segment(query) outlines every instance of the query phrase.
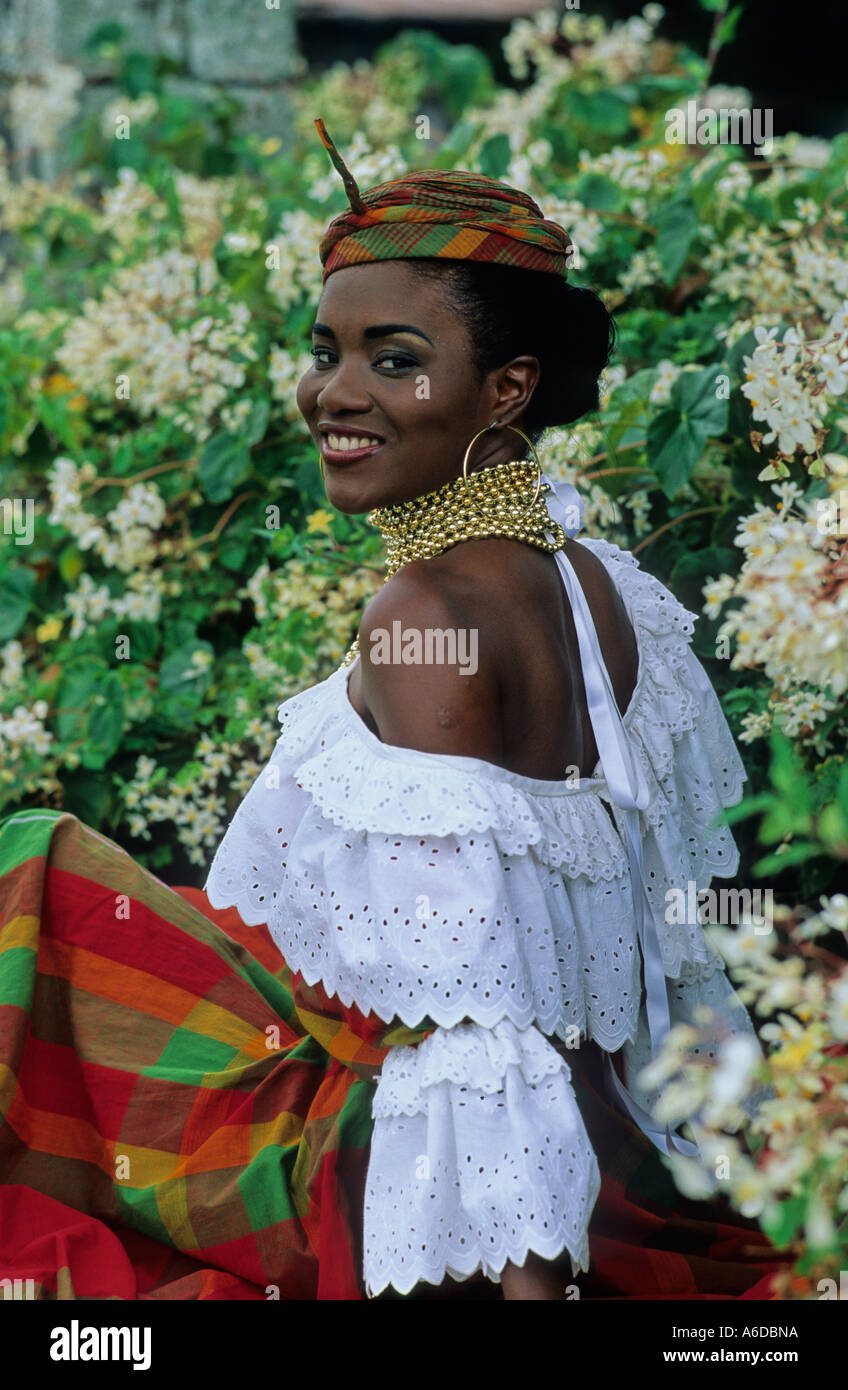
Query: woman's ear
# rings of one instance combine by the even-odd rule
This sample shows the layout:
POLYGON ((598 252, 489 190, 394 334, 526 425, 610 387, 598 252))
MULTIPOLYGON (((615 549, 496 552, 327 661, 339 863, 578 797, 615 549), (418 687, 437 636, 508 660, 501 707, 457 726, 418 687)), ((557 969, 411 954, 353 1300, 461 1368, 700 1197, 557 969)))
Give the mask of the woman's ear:
POLYGON ((512 423, 522 416, 527 407, 540 378, 541 370, 539 361, 534 357, 526 355, 517 357, 492 373, 493 399, 493 410, 502 424, 512 423))

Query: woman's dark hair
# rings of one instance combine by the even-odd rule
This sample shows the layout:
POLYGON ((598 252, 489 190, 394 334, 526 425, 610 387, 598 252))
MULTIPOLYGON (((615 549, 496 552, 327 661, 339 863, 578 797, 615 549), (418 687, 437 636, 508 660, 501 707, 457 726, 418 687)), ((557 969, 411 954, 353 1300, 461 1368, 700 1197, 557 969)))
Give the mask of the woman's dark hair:
POLYGON ((532 355, 540 362, 540 378, 524 415, 524 429, 535 443, 545 429, 569 424, 599 407, 598 380, 612 353, 615 336, 614 322, 595 291, 570 285, 564 278, 550 273, 492 263, 416 260, 407 262, 418 275, 443 281, 447 295, 456 302, 472 341, 475 367, 481 376, 522 354, 532 355))

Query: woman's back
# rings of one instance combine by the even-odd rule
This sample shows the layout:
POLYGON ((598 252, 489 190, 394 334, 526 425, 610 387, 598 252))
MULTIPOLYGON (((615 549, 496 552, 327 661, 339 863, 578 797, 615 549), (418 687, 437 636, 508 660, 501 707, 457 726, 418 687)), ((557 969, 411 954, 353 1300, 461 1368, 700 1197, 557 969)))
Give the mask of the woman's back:
MULTIPOLYGON (((433 622, 425 625, 438 628, 447 606, 456 616, 458 625, 474 632, 480 661, 492 665, 502 738, 499 764, 522 776, 547 780, 590 776, 597 762, 598 751, 589 718, 576 631, 570 605, 554 557, 528 545, 498 536, 469 542, 433 558, 408 566, 401 582, 390 580, 363 615, 362 632, 369 634, 398 620, 405 630, 409 614, 422 626, 422 591, 433 594, 433 622)), ((620 711, 625 712, 638 676, 638 648, 623 602, 603 563, 579 542, 567 542, 566 551, 586 596, 620 711)), ((368 705, 358 668, 352 673, 349 690, 351 703, 372 730, 380 736, 380 722, 368 705)), ((420 700, 427 701, 426 683, 419 683, 420 700)))

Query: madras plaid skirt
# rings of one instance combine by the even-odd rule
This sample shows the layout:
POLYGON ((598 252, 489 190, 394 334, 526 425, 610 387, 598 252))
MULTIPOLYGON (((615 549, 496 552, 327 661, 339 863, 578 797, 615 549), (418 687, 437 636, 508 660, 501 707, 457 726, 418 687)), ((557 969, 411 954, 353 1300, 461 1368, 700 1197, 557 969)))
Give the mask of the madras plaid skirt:
MULTIPOLYGON (((169 888, 113 843, 68 814, 31 810, 0 820, 0 1297, 10 1297, 15 1280, 29 1280, 30 1297, 193 1300, 362 1300, 362 1217, 376 1078, 389 1046, 416 1043, 433 1030, 430 1019, 416 1031, 346 1007, 289 970, 264 927, 245 927, 235 910, 215 911, 197 888, 169 888)), ((693 1299, 768 1298, 769 1275, 782 1263, 757 1228, 716 1205, 681 1198, 653 1145, 605 1099, 597 1050, 586 1046, 570 1059, 576 1094, 602 1170, 602 1189, 590 1225, 591 1271, 579 1277, 580 1298, 693 1299)), ((479 1275, 461 1282, 417 1286, 406 1298, 501 1298, 501 1288, 479 1275)))

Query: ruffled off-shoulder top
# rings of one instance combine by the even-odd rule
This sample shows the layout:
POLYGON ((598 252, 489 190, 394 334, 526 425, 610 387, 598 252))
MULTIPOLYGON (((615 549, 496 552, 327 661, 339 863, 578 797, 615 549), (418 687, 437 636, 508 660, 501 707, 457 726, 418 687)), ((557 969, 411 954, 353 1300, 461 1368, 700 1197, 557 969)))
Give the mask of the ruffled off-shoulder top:
MULTIPOLYGON (((247 924, 266 923, 289 967, 348 1006, 414 1027, 429 1019, 436 1029, 418 1045, 392 1047, 376 1082, 364 1221, 364 1279, 370 1297, 390 1284, 403 1294, 421 1279, 436 1283, 482 1270, 497 1282, 507 1259, 520 1266, 531 1249, 549 1260, 568 1250, 574 1272, 589 1268, 588 1223, 600 1187, 598 1166, 572 1088, 566 1052, 587 1038, 609 1053, 622 1049, 628 1084, 647 1107, 657 1098, 637 1089, 636 1076, 650 1057, 633 876, 620 818, 599 764, 591 778, 549 781, 525 777, 480 759, 424 752, 381 742, 357 714, 348 697, 349 667, 280 705, 281 732, 271 757, 240 805, 212 862, 205 890, 215 907, 235 905, 247 924)), ((647 805, 638 812, 645 885, 667 984, 670 1021, 691 1021, 696 1005, 709 1003, 732 1031, 754 1032, 698 922, 667 911, 675 889, 682 900, 737 870, 738 854, 730 832, 716 818, 741 797, 745 772, 713 688, 690 646, 694 617, 628 553, 600 540, 585 540, 619 589, 640 651, 637 683, 621 725, 648 790, 647 805)))

